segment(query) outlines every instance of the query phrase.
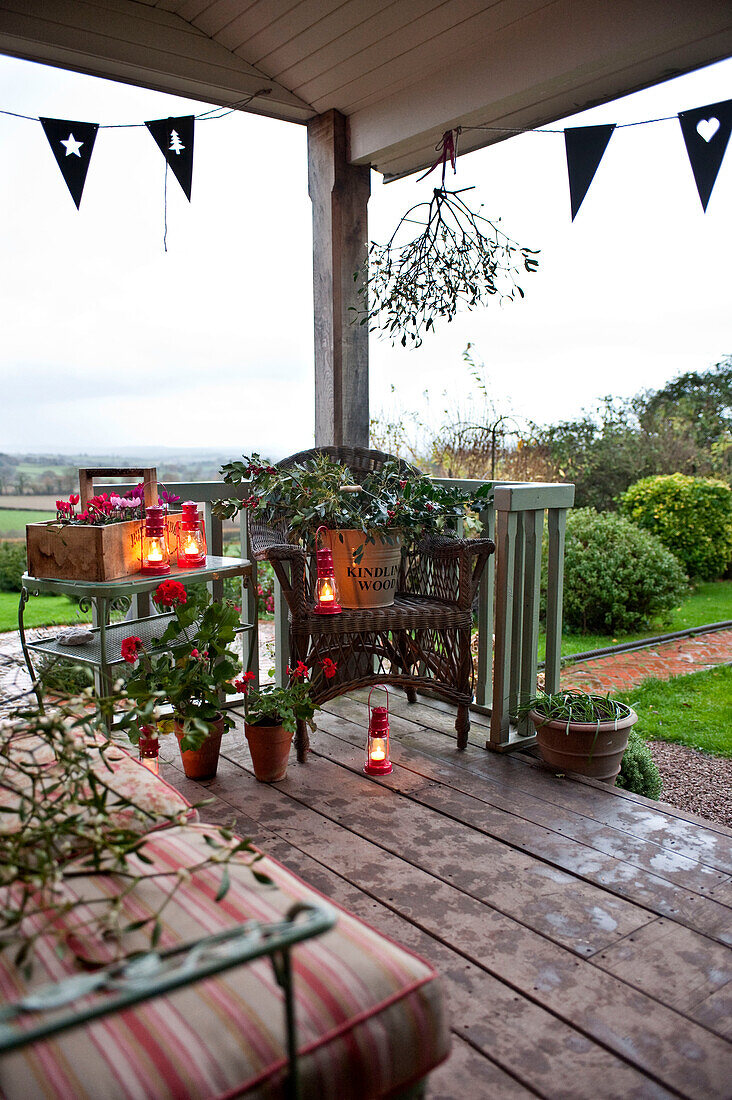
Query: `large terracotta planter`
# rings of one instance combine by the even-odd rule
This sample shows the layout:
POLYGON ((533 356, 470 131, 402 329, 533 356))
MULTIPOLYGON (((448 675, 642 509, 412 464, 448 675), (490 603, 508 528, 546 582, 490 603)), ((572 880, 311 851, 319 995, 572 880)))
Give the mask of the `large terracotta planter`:
POLYGON ((332 550, 338 599, 342 607, 351 609, 385 607, 393 604, 397 588, 401 562, 401 534, 397 531, 372 532, 375 542, 368 542, 364 532, 356 529, 327 530, 323 540, 332 550))
POLYGON ((629 715, 616 721, 608 721, 597 723, 570 722, 547 719, 535 709, 529 712, 536 729, 538 746, 543 759, 554 768, 594 778, 613 785, 620 770, 623 755, 627 747, 630 728, 638 721, 638 715, 629 707, 629 715))
POLYGON ((285 730, 283 726, 274 722, 270 724, 261 723, 254 725, 245 722, 245 732, 251 755, 255 777, 258 781, 268 783, 281 781, 285 778, 293 733, 285 730))
MULTIPOLYGON (((220 714, 211 727, 211 731, 199 750, 180 750, 185 774, 188 778, 199 780, 213 778, 217 771, 221 741, 224 730, 224 716, 220 714)), ((184 729, 177 719, 175 725, 175 732, 179 745, 184 736, 184 729)))

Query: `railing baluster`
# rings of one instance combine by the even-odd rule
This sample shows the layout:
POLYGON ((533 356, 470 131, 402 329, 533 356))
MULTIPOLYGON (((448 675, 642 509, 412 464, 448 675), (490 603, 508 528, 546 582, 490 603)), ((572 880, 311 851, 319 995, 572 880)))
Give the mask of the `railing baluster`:
POLYGON ((515 513, 502 510, 496 513, 496 596, 495 619, 495 647, 493 685, 493 701, 489 744, 491 748, 498 748, 509 741, 511 635, 513 618, 512 610, 517 518, 515 513))
MULTIPOLYGON (((523 513, 525 555, 521 657, 521 671, 518 696, 518 709, 536 694, 537 680, 541 564, 544 510, 528 510, 523 513)), ((517 720, 518 736, 527 737, 532 733, 532 724, 527 714, 517 720)))
MULTIPOLYGON (((260 670, 259 665, 258 599, 257 590, 257 562, 251 558, 252 571, 250 583, 243 577, 241 584, 241 602, 242 612, 241 621, 246 624, 252 624, 253 630, 242 633, 243 668, 252 670, 255 675, 255 686, 259 687, 260 670)), ((246 516, 246 510, 242 509, 239 515, 240 547, 240 556, 244 559, 249 559, 250 555, 249 537, 246 516)))
POLYGON ((514 573, 510 609, 511 619, 509 709, 510 720, 516 722, 521 671, 525 560, 525 548, 523 516, 517 517, 514 556, 514 573))
POLYGON ((560 685, 562 618, 566 518, 567 512, 566 508, 551 508, 548 513, 548 570, 546 636, 545 689, 548 693, 558 692, 560 685))
MULTIPOLYGON (((490 708, 493 683, 493 643, 495 580, 495 555, 490 555, 480 582, 477 619, 478 635, 477 679, 475 696, 478 706, 490 708)), ((495 539, 495 511, 493 507, 480 512, 483 536, 495 539)))

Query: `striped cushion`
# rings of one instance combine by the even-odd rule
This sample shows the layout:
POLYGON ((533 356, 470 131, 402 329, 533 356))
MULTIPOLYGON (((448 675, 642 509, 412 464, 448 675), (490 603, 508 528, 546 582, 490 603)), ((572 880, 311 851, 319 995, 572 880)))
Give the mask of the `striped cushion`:
MULTIPOLYGON (((96 746, 106 742, 100 734, 93 742, 88 743, 91 772, 112 790, 135 805, 129 806, 122 804, 111 795, 107 803, 110 822, 114 827, 130 829, 137 833, 144 834, 159 826, 161 817, 178 817, 187 821, 198 820, 197 812, 183 796, 163 779, 156 776, 135 757, 117 744, 111 745, 102 756, 96 746)), ((42 773, 44 789, 54 793, 49 796, 62 802, 64 796, 63 785, 58 783, 61 773, 49 744, 34 733, 13 737, 13 760, 23 760, 42 773)), ((5 784, 0 784, 0 833, 17 833, 21 827, 17 812, 18 798, 5 784)), ((30 788, 30 780, 15 772, 7 781, 30 788)), ((63 806, 64 813, 69 813, 69 806, 63 806)))
MULTIPOLYGON (((281 1097, 285 1062, 283 1002, 268 959, 261 960, 0 1059, 0 1093, 8 1100, 45 1095, 66 1100, 130 1100, 179 1098, 281 1097)), ((342 910, 334 930, 294 948, 293 961, 302 1096, 336 1100, 382 1097, 419 1079, 448 1055, 449 1039, 439 984, 431 967, 342 910)), ((161 948, 188 941, 250 919, 279 920, 296 900, 317 902, 322 896, 267 857, 257 866, 271 877, 275 886, 259 885, 244 865, 232 867, 232 886, 221 904, 214 901, 222 873, 217 868, 196 872, 165 909, 161 948)), ((158 832, 149 838, 144 851, 155 861, 149 872, 192 866, 206 855, 205 826, 191 825, 158 832)), ((32 985, 58 979, 74 969, 44 943, 32 985)), ((152 878, 140 884, 124 908, 136 920, 153 909, 160 889, 152 878)), ((15 1000, 28 987, 6 958, 0 956, 0 995, 15 1000)), ((110 880, 90 875, 73 885, 87 899, 109 891, 110 880)), ((90 962, 107 960, 110 951, 103 943, 76 938, 76 946, 90 962)))

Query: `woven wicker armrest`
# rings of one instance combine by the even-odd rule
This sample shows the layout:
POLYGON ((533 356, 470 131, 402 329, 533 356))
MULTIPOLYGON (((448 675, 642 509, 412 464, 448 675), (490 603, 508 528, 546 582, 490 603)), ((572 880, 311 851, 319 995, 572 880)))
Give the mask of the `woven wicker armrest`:
POLYGON ((428 535, 419 543, 419 551, 430 555, 434 557, 454 559, 467 552, 472 557, 480 555, 487 557, 494 551, 495 547, 493 540, 489 538, 471 539, 465 539, 442 535, 428 535))
POLYGON ((465 539, 441 535, 429 535, 420 542, 418 549, 421 556, 432 560, 436 573, 437 589, 441 587, 437 573, 443 572, 443 584, 454 585, 452 597, 460 607, 466 609, 472 606, 487 559, 495 549, 495 544, 491 538, 475 539, 465 539), (447 579, 452 576, 452 583, 447 579))

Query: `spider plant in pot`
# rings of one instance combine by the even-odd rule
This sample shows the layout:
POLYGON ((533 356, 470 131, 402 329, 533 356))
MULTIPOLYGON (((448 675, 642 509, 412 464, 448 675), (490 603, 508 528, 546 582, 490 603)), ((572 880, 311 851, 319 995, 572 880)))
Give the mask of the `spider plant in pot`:
MULTIPOLYGON (((305 721, 314 732, 315 727, 314 712, 319 709, 312 696, 313 682, 311 671, 304 662, 299 661, 293 670, 288 667, 289 683, 284 686, 268 684, 259 689, 253 687, 254 672, 248 671, 234 682, 234 688, 245 696, 245 733, 251 754, 255 777, 261 782, 277 782, 285 778, 290 748, 298 721, 305 721)), ((326 680, 336 675, 337 665, 327 656, 318 663, 326 680)))
POLYGON ((233 719, 221 709, 222 697, 235 691, 232 681, 240 666, 227 648, 234 642, 239 621, 239 609, 232 601, 215 602, 203 585, 189 592, 177 581, 167 580, 159 585, 153 596, 156 607, 173 613, 149 651, 138 637, 127 637, 122 644, 122 657, 135 668, 126 685, 128 696, 143 704, 155 695, 172 705, 177 735, 186 776, 197 779, 209 778, 216 774, 221 738, 224 732, 233 726, 233 719), (157 647, 164 647, 165 652, 156 652, 157 647))
POLYGON ((627 747, 630 728, 637 722, 638 716, 632 708, 610 697, 569 690, 552 693, 540 693, 521 708, 523 713, 528 713, 536 729, 538 746, 543 759, 554 768, 595 778, 612 785, 619 773, 623 755, 627 747))

